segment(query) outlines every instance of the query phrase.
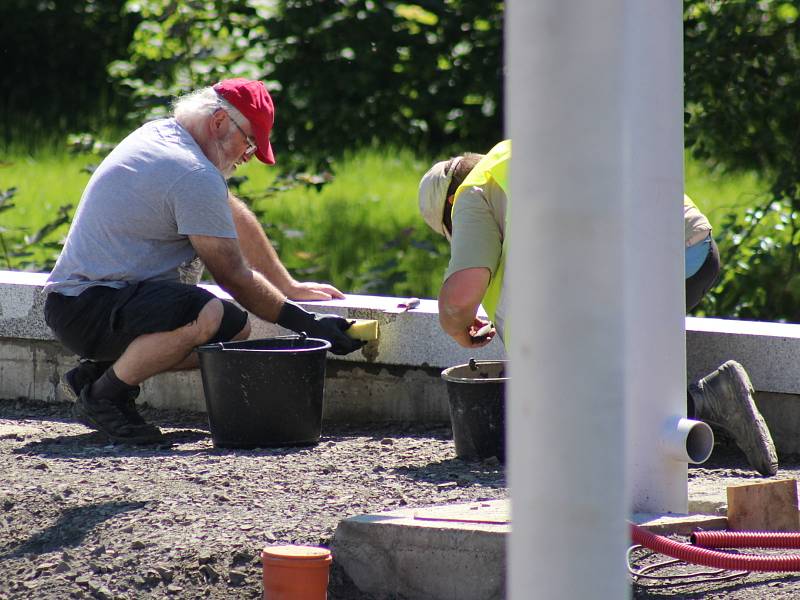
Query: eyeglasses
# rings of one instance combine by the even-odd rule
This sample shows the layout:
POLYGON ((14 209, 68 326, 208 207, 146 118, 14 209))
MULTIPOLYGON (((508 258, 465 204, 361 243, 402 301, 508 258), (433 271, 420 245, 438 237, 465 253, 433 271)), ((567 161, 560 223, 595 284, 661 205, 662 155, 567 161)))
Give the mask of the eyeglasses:
POLYGON ((245 139, 248 144, 244 154, 248 157, 252 156, 258 149, 257 145, 252 137, 247 135, 240 125, 236 121, 231 115, 231 114, 226 111, 226 113, 235 127, 239 130, 245 139))

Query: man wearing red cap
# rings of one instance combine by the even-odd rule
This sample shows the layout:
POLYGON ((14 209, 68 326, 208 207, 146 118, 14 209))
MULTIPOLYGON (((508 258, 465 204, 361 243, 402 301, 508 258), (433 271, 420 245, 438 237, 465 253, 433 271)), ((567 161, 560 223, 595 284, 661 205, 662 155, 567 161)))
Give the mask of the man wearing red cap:
POLYGON ((159 443, 164 440, 159 428, 145 422, 134 405, 141 382, 160 372, 197 367, 196 345, 245 339, 251 334, 247 313, 232 302, 219 298, 197 285, 204 267, 241 306, 259 317, 289 329, 331 341, 334 354, 348 354, 364 345, 343 333, 351 323, 338 316, 308 312, 290 300, 320 300, 344 297, 339 290, 328 284, 295 281, 282 264, 253 213, 228 191, 226 180, 238 166, 254 156, 268 165, 275 162, 269 137, 274 121, 273 101, 262 82, 238 78, 225 80, 175 100, 173 117, 149 122, 127 136, 99 165, 86 186, 63 249, 46 285, 45 320, 59 340, 82 359, 78 366, 65 374, 59 390, 74 401, 73 414, 78 420, 114 441, 133 443, 159 443))

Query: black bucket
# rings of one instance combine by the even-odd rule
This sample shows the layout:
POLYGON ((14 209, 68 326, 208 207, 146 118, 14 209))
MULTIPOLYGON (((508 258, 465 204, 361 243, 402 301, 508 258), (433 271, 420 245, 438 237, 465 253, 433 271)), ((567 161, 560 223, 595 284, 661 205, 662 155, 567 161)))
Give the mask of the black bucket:
POLYGON ((322 418, 326 353, 332 344, 322 339, 288 336, 204 345, 198 348, 203 386, 213 444, 218 447, 245 448, 314 444, 320 440, 322 418))
POLYGON ((477 361, 473 359, 467 364, 450 367, 441 373, 447 385, 451 422, 456 453, 459 458, 470 460, 482 460, 493 456, 498 458, 501 462, 505 462, 505 393, 507 361, 477 361))

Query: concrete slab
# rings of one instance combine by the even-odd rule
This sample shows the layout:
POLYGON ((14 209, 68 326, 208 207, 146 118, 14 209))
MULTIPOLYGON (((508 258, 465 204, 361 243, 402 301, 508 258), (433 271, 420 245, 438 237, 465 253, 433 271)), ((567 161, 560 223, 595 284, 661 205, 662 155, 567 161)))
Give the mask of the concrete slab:
MULTIPOLYGON (((328 361, 325 384, 324 422, 355 423, 382 422, 397 422, 439 424, 449 424, 449 410, 446 387, 437 369, 380 365, 369 365, 340 361, 328 361)), ((0 397, 32 399, 50 402, 58 400, 56 390, 60 377, 75 365, 75 357, 55 341, 26 340, 17 338, 0 339, 0 397)), ((160 374, 144 382, 138 402, 145 402, 154 408, 207 412, 200 371, 184 371, 160 374)))
MULTIPOLYGON (((399 510, 349 518, 340 522, 333 540, 334 559, 342 567, 358 588, 378 599, 411 598, 422 600, 482 600, 504 597, 505 577, 505 545, 511 529, 510 500, 500 500, 399 510)), ((656 533, 688 535, 696 529, 713 530, 726 528, 726 488, 738 478, 726 478, 719 481, 690 482, 690 514, 700 508, 712 508, 711 514, 662 515, 638 514, 632 516, 632 521, 656 533)))
MULTIPOLYGON (((436 300, 422 299, 419 306, 408 312, 397 313, 397 307, 405 298, 348 295, 346 299, 302 304, 310 310, 330 312, 350 318, 363 318, 379 320, 379 339, 347 357, 328 356, 325 419, 358 422, 374 421, 447 423, 449 419, 445 385, 438 378, 442 369, 470 360, 506 358, 500 342, 475 350, 462 349, 446 336, 439 327, 436 300)), ((687 317, 687 370, 690 381, 707 374, 728 359, 737 359, 746 367, 757 390, 756 400, 769 426, 780 455, 800 453, 800 380, 793 375, 793 367, 800 359, 800 325, 687 317)), ((44 296, 40 293, 48 274, 0 271, 0 397, 53 401, 58 377, 73 366, 74 359, 54 338, 44 322, 42 312, 44 296)), ((140 400, 160 408, 204 411, 205 405, 198 374, 163 374, 146 383, 140 400)), ((255 318, 252 338, 287 334, 287 330, 255 318)), ((216 285, 203 285, 213 293, 226 299, 231 297, 216 285)))
POLYGON ((652 532, 661 535, 671 534, 688 535, 697 529, 710 530, 721 530, 727 528, 727 518, 723 516, 714 516, 698 514, 674 515, 656 515, 644 513, 637 513, 630 518, 632 522, 643 527, 652 532))
POLYGON ((505 525, 510 524, 510 504, 508 500, 495 500, 482 502, 448 505, 425 508, 414 511, 414 519, 428 521, 445 521, 461 523, 478 523, 501 524, 505 525))
POLYGON ((358 588, 378 599, 412 598, 416 600, 486 600, 503 598, 505 586, 505 542, 510 529, 507 500, 485 502, 417 509, 406 509, 345 519, 338 525, 333 542, 334 560, 345 570, 358 588))

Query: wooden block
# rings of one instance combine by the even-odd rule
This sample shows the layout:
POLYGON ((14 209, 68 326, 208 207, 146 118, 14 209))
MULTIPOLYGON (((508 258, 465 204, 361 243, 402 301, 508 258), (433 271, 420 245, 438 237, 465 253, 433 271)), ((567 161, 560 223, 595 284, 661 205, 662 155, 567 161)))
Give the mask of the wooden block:
POLYGON ((800 531, 800 520, 798 510, 797 480, 787 479, 753 484, 730 486, 727 489, 728 508, 727 512, 728 526, 729 530, 792 531, 800 531))

